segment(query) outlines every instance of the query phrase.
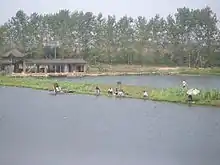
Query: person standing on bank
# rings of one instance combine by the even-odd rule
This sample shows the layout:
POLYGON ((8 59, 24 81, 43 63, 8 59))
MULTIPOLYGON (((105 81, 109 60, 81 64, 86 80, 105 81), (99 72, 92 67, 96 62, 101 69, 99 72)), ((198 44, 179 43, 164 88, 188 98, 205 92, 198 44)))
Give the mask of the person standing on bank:
POLYGON ((187 83, 184 79, 182 82, 182 87, 185 88, 187 87, 187 83))
POLYGON ((147 91, 144 91, 143 96, 145 98, 149 97, 148 96, 148 95, 147 91))
POLYGON ((57 84, 59 83, 54 83, 53 86, 55 95, 59 92, 61 92, 61 89, 59 85, 57 84))
POLYGON ((115 90, 115 93, 113 93, 117 96, 119 91, 117 87, 115 90))
POLYGON ((111 88, 108 89, 108 94, 111 95, 113 95, 113 89, 111 88))
POLYGON ((192 94, 188 94, 188 102, 190 105, 193 101, 193 99, 192 94))
POLYGON ((96 96, 99 96, 101 91, 100 90, 100 89, 97 85, 96 88, 96 96))

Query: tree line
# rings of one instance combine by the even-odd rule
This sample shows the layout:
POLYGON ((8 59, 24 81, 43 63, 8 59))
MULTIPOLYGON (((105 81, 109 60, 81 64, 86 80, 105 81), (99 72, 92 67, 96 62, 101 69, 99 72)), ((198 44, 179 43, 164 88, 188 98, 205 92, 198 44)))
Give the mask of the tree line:
POLYGON ((100 12, 97 16, 90 12, 85 12, 79 11, 71 12, 68 10, 61 10, 57 13, 44 15, 36 13, 28 15, 22 10, 17 11, 16 15, 8 20, 6 23, 0 26, 0 50, 2 53, 14 48, 16 48, 25 53, 31 58, 54 58, 55 54, 55 47, 57 58, 75 58, 82 57, 91 63, 124 64, 157 65, 161 64, 198 67, 206 67, 216 65, 220 65, 220 31, 216 14, 208 6, 201 9, 178 8, 174 15, 169 15, 165 18, 158 15, 147 20, 143 15, 136 18, 125 16, 118 19, 113 15, 109 15, 105 18, 100 12))

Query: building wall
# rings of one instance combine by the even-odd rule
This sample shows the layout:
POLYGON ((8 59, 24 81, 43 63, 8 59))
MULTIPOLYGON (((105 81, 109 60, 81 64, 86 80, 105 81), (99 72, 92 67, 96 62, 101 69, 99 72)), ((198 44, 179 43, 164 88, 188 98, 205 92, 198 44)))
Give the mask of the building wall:
POLYGON ((34 65, 28 64, 27 66, 24 62, 23 67, 27 69, 27 71, 30 70, 34 70, 30 68, 35 68, 34 66, 38 67, 38 69, 33 69, 37 71, 34 72, 38 72, 43 69, 45 71, 43 72, 53 73, 55 72, 55 68, 56 68, 56 72, 58 73, 63 72, 61 73, 81 72, 85 72, 87 68, 87 66, 83 64, 66 64, 50 65, 36 65, 32 64, 34 65))
POLYGON ((8 65, 4 66, 4 69, 6 73, 11 74, 13 73, 14 69, 14 65, 8 65))
POLYGON ((64 72, 66 73, 70 72, 70 69, 68 64, 65 64, 64 67, 64 72))

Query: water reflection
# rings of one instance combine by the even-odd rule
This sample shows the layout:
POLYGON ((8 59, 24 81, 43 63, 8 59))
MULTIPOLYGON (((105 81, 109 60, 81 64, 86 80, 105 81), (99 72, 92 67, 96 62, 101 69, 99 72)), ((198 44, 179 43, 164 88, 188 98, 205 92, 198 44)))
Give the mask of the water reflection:
POLYGON ((219 155, 220 149, 220 113, 219 109, 212 107, 200 107, 156 102, 125 99, 119 99, 78 95, 62 95, 54 97, 43 91, 36 91, 28 89, 10 88, 0 88, 0 116, 3 116, 3 120, 0 120, 0 164, 21 165, 46 165, 50 164, 57 165, 63 164, 67 165, 71 164, 83 165, 92 164, 101 165, 105 164, 110 165, 144 165, 148 164, 159 165, 183 165, 187 164, 200 165, 219 165, 220 161, 219 155))

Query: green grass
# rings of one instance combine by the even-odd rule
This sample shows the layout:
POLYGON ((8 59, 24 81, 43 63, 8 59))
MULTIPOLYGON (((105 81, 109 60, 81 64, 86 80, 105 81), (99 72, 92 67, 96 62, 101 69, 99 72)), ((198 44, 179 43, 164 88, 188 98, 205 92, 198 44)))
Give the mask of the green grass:
MULTIPOLYGON (((148 91, 150 100, 159 101, 163 101, 179 103, 187 103, 187 101, 186 90, 179 88, 166 88, 162 89, 145 87, 126 85, 122 85, 123 90, 127 93, 128 93, 128 98, 140 99, 143 99, 143 91, 146 90, 148 91)), ((18 78, 6 76, 0 76, 0 85, 3 86, 10 86, 30 88, 34 89, 47 90, 52 90, 53 83, 57 81, 49 79, 43 78, 18 78)), ((94 95, 94 91, 96 86, 98 85, 101 89, 101 95, 103 95, 107 96, 107 92, 108 88, 112 87, 116 87, 116 85, 99 84, 77 83, 60 81, 58 82, 62 89, 63 89, 67 91, 75 91, 76 94, 85 94, 94 95)), ((201 92, 198 96, 194 96, 195 104, 199 105, 220 106, 220 90, 216 90, 212 89, 214 90, 205 91, 201 90, 201 92)))
POLYGON ((197 68, 199 69, 193 68, 186 68, 188 69, 184 68, 186 69, 181 69, 177 72, 180 74, 196 75, 220 75, 220 68, 197 68))

